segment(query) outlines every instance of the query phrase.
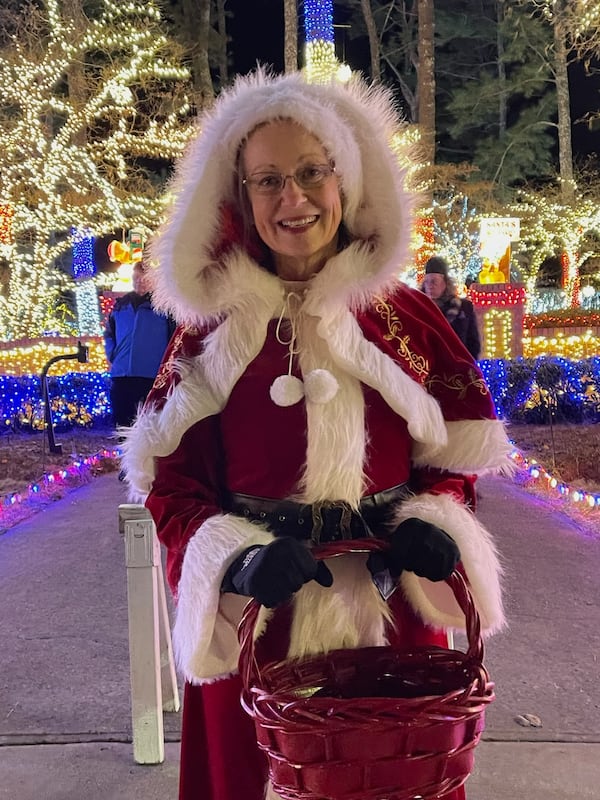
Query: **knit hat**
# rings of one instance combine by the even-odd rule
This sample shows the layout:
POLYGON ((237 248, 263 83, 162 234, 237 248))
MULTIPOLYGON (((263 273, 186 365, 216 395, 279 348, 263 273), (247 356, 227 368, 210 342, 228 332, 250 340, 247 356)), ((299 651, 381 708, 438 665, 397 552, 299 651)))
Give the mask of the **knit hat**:
POLYGON ((433 274, 431 273, 441 274, 446 280, 448 277, 448 263, 441 257, 437 256, 433 256, 425 263, 425 274, 433 274))

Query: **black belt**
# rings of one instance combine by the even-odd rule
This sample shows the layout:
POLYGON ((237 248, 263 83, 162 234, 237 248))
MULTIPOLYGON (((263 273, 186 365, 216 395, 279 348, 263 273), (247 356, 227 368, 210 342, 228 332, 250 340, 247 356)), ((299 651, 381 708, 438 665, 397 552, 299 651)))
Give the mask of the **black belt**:
POLYGON ((373 529, 385 524, 391 505, 402 501, 412 494, 407 484, 402 484, 362 498, 357 511, 352 510, 348 503, 341 501, 328 501, 304 504, 290 500, 280 500, 236 493, 229 493, 226 510, 251 521, 267 523, 276 536, 292 536, 298 539, 311 539, 314 543, 373 537, 373 529))

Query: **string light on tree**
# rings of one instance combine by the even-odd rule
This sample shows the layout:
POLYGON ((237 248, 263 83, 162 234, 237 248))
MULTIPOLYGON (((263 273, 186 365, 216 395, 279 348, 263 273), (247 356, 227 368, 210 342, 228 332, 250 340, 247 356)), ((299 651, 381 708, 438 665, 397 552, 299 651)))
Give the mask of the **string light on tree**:
MULTIPOLYGON (((8 293, 0 297, 0 340, 10 340, 47 331, 66 332, 59 314, 54 314, 61 292, 72 287, 69 276, 53 267, 73 243, 66 233, 73 227, 89 230, 89 236, 101 236, 123 228, 143 227, 152 230, 159 224, 168 198, 156 181, 148 160, 168 161, 180 155, 193 132, 186 89, 190 73, 179 64, 177 53, 160 29, 160 13, 154 0, 122 3, 99 0, 97 14, 80 30, 62 14, 59 0, 45 0, 42 8, 27 6, 28 23, 48 32, 35 46, 26 36, 17 34, 0 59, 0 104, 12 112, 0 129, 0 169, 2 173, 2 207, 13 207, 12 237, 29 245, 11 250, 8 293), (96 66, 95 80, 86 82, 83 97, 65 92, 65 76, 76 74, 86 81, 81 64, 96 66)), ((102 277, 95 275, 88 279, 101 285, 102 277)))
POLYGON ((527 310, 530 314, 534 307, 536 295, 536 282, 541 263, 550 256, 560 256, 563 271, 564 297, 565 305, 572 307, 579 305, 580 267, 593 254, 587 238, 600 228, 600 207, 595 200, 585 197, 578 197, 573 205, 565 204, 559 196, 547 196, 520 191, 518 202, 508 208, 508 213, 520 217, 521 239, 515 249, 525 256, 520 266, 524 275, 527 293, 527 310))
POLYGON ((0 204, 0 245, 10 247, 13 243, 13 226, 14 208, 12 204, 0 204))

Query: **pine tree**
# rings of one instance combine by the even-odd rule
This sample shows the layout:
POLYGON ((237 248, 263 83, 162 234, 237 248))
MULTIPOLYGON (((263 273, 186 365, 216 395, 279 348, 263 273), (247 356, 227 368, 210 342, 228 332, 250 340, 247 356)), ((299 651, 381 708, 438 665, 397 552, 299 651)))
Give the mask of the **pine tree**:
POLYGON ((23 7, 12 37, 0 50, 0 210, 4 212, 4 235, 0 235, 0 252, 8 275, 0 301, 0 338, 6 340, 39 335, 48 330, 62 332, 56 313, 61 291, 73 285, 65 272, 55 267, 81 238, 81 230, 98 236, 137 226, 151 232, 160 219, 165 201, 160 171, 167 172, 171 160, 181 153, 191 133, 187 95, 188 72, 178 64, 178 51, 163 35, 159 10, 154 2, 101 0, 85 8, 99 7, 91 20, 84 15, 81 0, 30 2, 23 7))
POLYGON ((588 58, 592 55, 600 55, 600 0, 520 0, 521 5, 529 10, 534 9, 551 27, 553 39, 553 47, 548 49, 550 57, 548 63, 553 72, 558 106, 558 126, 559 160, 562 196, 565 202, 572 203, 575 199, 575 187, 571 133, 570 94, 568 71, 569 63, 575 58, 588 58))
POLYGON ((475 4, 462 0, 454 0, 452 7, 436 12, 436 28, 439 34, 437 57, 440 93, 438 104, 441 160, 459 162, 470 160, 479 170, 480 177, 493 183, 501 190, 534 178, 548 178, 554 175, 552 152, 556 111, 556 97, 552 86, 550 69, 543 55, 550 41, 546 30, 526 14, 495 0, 483 0, 475 4))

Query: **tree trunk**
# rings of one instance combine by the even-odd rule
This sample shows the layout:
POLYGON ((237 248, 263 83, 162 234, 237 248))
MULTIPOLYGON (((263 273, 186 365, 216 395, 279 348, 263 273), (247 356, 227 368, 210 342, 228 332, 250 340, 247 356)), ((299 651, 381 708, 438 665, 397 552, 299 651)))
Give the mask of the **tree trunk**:
POLYGON ((554 20, 555 74, 557 96, 558 114, 559 167, 561 180, 561 188, 563 199, 568 203, 573 201, 575 188, 573 170, 573 161, 571 135, 570 95, 568 78, 567 61, 566 31, 559 13, 554 20))
POLYGON ((434 164, 435 160, 435 64, 434 41, 434 9, 433 0, 418 0, 418 55, 417 78, 418 110, 418 122, 421 136, 420 143, 424 161, 434 164))
POLYGON ((285 73, 294 72, 298 70, 298 17, 297 0, 284 0, 284 65, 285 73))
POLYGON ((361 6, 368 34, 370 53, 370 59, 371 65, 370 69, 372 82, 380 82, 381 75, 380 66, 380 49, 378 35, 370 0, 361 0, 361 6))
POLYGON ((502 27, 502 23, 504 20, 504 0, 497 0, 497 67, 499 87, 499 139, 503 139, 506 135, 507 125, 507 103, 508 99, 506 75, 506 67, 504 61, 504 35, 502 27))
POLYGON ((214 92, 210 70, 208 50, 210 23, 211 0, 183 0, 182 7, 185 29, 188 33, 187 42, 191 54, 193 83, 194 82, 196 107, 200 110, 211 105, 214 101, 214 92))
MULTIPOLYGON (((68 92, 69 98, 76 113, 82 110, 86 103, 88 94, 87 85, 83 62, 78 60, 70 63, 67 70, 68 92)), ((77 40, 84 35, 89 23, 83 11, 82 0, 63 0, 63 19, 67 20, 75 26, 75 36, 77 40)), ((85 126, 73 131, 72 137, 73 143, 80 147, 86 144, 87 132, 85 126)))
POLYGON ((225 10, 226 0, 217 0, 217 29, 220 37, 219 54, 219 75, 221 88, 228 83, 229 78, 228 71, 227 42, 227 36, 226 17, 225 10))

